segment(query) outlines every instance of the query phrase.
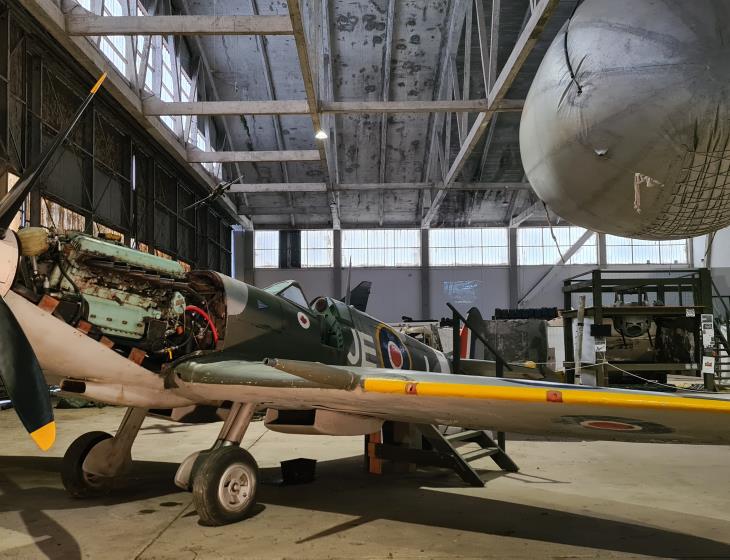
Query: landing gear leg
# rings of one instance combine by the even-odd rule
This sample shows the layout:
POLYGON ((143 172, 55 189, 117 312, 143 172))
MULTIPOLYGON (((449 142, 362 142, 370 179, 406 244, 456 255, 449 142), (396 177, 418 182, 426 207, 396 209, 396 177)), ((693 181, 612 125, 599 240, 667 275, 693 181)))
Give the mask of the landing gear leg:
POLYGON ((219 526, 239 521, 248 516, 256 502, 258 483, 258 466, 250 453, 239 447, 256 409, 256 405, 252 403, 234 403, 215 443, 211 449, 190 457, 183 462, 176 476, 176 482, 179 486, 192 487, 193 500, 202 525, 219 526))
POLYGON ((106 493, 111 490, 114 480, 128 470, 131 465, 131 448, 147 413, 146 408, 128 408, 126 413, 115 436, 100 431, 83 434, 72 443, 64 456, 62 466, 62 480, 65 488, 73 497, 89 497, 106 493))

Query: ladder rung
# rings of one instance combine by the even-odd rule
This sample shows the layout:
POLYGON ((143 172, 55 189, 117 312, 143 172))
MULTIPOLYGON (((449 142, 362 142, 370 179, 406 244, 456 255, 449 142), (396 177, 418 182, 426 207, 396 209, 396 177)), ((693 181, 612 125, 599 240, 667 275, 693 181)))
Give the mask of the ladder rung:
POLYGON ((446 439, 451 442, 462 441, 468 441, 474 439, 483 433, 477 430, 464 430, 464 431, 451 434, 445 436, 445 440, 446 439))
POLYGON ((462 459, 467 462, 472 462, 484 457, 490 456, 495 454, 501 451, 497 448, 487 448, 485 449, 480 449, 465 453, 466 454, 461 455, 462 459))

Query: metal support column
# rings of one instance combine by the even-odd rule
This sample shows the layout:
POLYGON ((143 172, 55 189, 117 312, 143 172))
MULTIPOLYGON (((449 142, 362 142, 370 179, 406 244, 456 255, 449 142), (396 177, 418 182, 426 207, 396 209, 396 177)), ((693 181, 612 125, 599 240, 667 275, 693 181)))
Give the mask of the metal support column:
POLYGON ((342 281, 342 231, 336 228, 333 232, 333 268, 332 272, 333 276, 333 281, 332 285, 333 289, 333 294, 336 298, 343 294, 342 281))
POLYGON ((517 247, 517 228, 508 228, 509 238, 508 242, 509 260, 508 282, 509 296, 509 303, 510 309, 517 309, 519 304, 518 266, 517 247))
POLYGON ((423 318, 427 319, 431 317, 430 295, 431 287, 431 276, 429 231, 428 229, 421 229, 421 262, 420 277, 421 299, 421 313, 423 318))
MULTIPOLYGON (((563 316, 562 320, 564 324, 563 328, 564 342, 564 357, 563 368, 565 372, 565 381, 569 384, 575 384, 575 363, 573 359, 574 353, 573 326, 573 319, 568 317, 563 316)), ((572 309, 572 293, 564 289, 570 286, 570 280, 564 280, 563 284, 564 288, 563 298, 564 297, 563 309, 568 310, 572 309)))
MULTIPOLYGON (((602 286, 601 271, 597 269, 592 272, 592 286, 593 308, 593 325, 602 325, 603 321, 602 286)), ((595 366, 596 378, 596 386, 607 386, 606 372, 604 364, 595 366)), ((605 352, 595 352, 596 362, 599 364, 605 360, 605 352)))
MULTIPOLYGON (((37 56, 31 56, 28 61, 28 69, 26 81, 26 97, 28 101, 26 125, 27 129, 26 165, 36 165, 42 153, 42 123, 41 119, 42 107, 42 59, 37 56)), ((32 190, 30 196, 30 226, 41 226, 41 196, 40 191, 41 183, 39 182, 32 190)))

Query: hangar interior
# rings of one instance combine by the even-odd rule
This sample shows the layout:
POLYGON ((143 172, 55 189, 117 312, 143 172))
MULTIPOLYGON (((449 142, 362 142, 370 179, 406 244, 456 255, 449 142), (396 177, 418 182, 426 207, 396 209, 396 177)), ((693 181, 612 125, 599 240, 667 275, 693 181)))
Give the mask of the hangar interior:
MULTIPOLYGON (((691 238, 643 239, 594 231, 566 221, 541 200, 527 177, 520 148, 520 123, 527 96, 550 45, 569 26, 581 0, 0 0, 0 195, 8 193, 67 126, 101 73, 107 73, 103 87, 26 199, 11 226, 76 230, 180 264, 181 269, 219 272, 261 289, 292 279, 302 288, 308 305, 322 295, 350 302, 351 288, 370 282, 367 313, 386 324, 452 324, 476 306, 485 320, 544 318, 549 367, 574 371, 574 331, 579 295, 591 317, 610 317, 611 306, 663 307, 664 322, 691 318, 696 332, 684 336, 687 358, 666 358, 692 372, 671 381, 690 391, 730 388, 730 281, 729 228, 691 238), (703 355, 700 316, 711 315, 712 349, 703 355)), ((668 446, 659 453, 625 444, 508 436, 511 456, 525 467, 519 474, 494 471, 491 463, 477 469, 487 489, 463 489, 451 471, 434 480, 410 467, 375 482, 362 471, 362 438, 284 437, 256 422, 241 447, 260 450, 264 505, 244 525, 225 528, 234 539, 223 545, 213 528, 194 525, 190 497, 171 484, 180 459, 213 439, 219 428, 147 419, 136 448, 146 459, 133 472, 142 489, 84 507, 62 495, 60 455, 41 457, 4 411, 0 417, 0 505, 0 552, 35 558, 218 556, 237 555, 234 538, 246 538, 253 557, 337 557, 384 557, 486 557, 517 557, 580 554, 610 557, 730 556, 728 493, 711 482, 728 460, 727 448, 668 446), (300 456, 319 458, 318 479, 311 485, 278 488, 278 462, 300 456), (99 525, 119 548, 111 553, 84 528, 101 510, 121 522, 99 525), (404 504, 384 513, 374 495, 395 494, 404 504), (166 432, 179 433, 183 442, 173 458, 164 448, 166 432), (661 493, 678 480, 684 481, 672 498, 661 493), (629 482, 621 462, 641 473, 629 482), (152 521, 130 537, 142 517, 152 521), (292 532, 283 537, 273 516, 292 532), (40 484, 52 490, 45 496, 33 489, 40 484), (393 526, 409 539, 391 537, 393 526)), ((71 429, 59 439, 65 446, 92 421, 111 431, 128 420, 122 409, 110 408, 59 412, 71 429)), ((623 373, 666 389, 667 376, 651 377, 646 366, 623 373)), ((598 363, 600 351, 581 328, 579 342, 598 363)), ((654 347, 662 322, 639 332, 654 347)), ((633 338, 613 319, 613 338, 633 338)), ((727 158, 715 173, 727 181, 727 158)), ((526 354, 515 358, 534 367, 537 360, 526 354)), ((625 197, 633 202, 639 191, 628 186, 625 197)), ((511 345, 507 334, 499 338, 500 351, 511 345)), ((573 374, 552 381, 575 381, 573 374)))
MULTIPOLYGON (((445 302, 455 282, 471 283, 461 307, 476 303, 489 316, 495 308, 562 306, 562 279, 595 267, 667 270, 711 265, 719 297, 730 292, 726 258, 708 251, 707 235, 688 240, 644 241, 602 234, 586 235, 544 207, 527 180, 520 157, 519 135, 520 109, 545 51, 577 6, 574 1, 414 2, 303 2, 298 25, 282 24, 288 13, 286 2, 140 2, 87 0, 46 5, 10 2, 3 3, 2 134, 3 188, 9 188, 70 114, 97 73, 109 71, 106 90, 23 209, 24 224, 52 226, 55 220, 94 234, 101 230, 119 232, 126 244, 181 261, 187 267, 220 270, 261 286, 291 278, 300 282, 309 296, 342 293, 352 261, 351 279, 373 281, 372 315, 390 322, 406 317, 438 319, 446 314, 445 302), (266 16, 275 20, 244 31, 214 29, 227 15, 244 18, 266 16), (220 181, 233 181, 226 197, 188 211, 220 181), (190 16, 191 28, 166 29, 158 15, 190 16)), ((714 246, 722 246, 724 231, 716 235, 714 246)))

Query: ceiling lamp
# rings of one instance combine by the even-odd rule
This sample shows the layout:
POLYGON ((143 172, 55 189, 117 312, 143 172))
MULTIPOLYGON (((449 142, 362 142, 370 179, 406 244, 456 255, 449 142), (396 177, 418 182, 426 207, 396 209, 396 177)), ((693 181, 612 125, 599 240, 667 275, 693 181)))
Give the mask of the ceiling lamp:
POLYGON ((328 137, 327 133, 322 129, 320 129, 315 133, 315 138, 319 140, 326 140, 328 137))

